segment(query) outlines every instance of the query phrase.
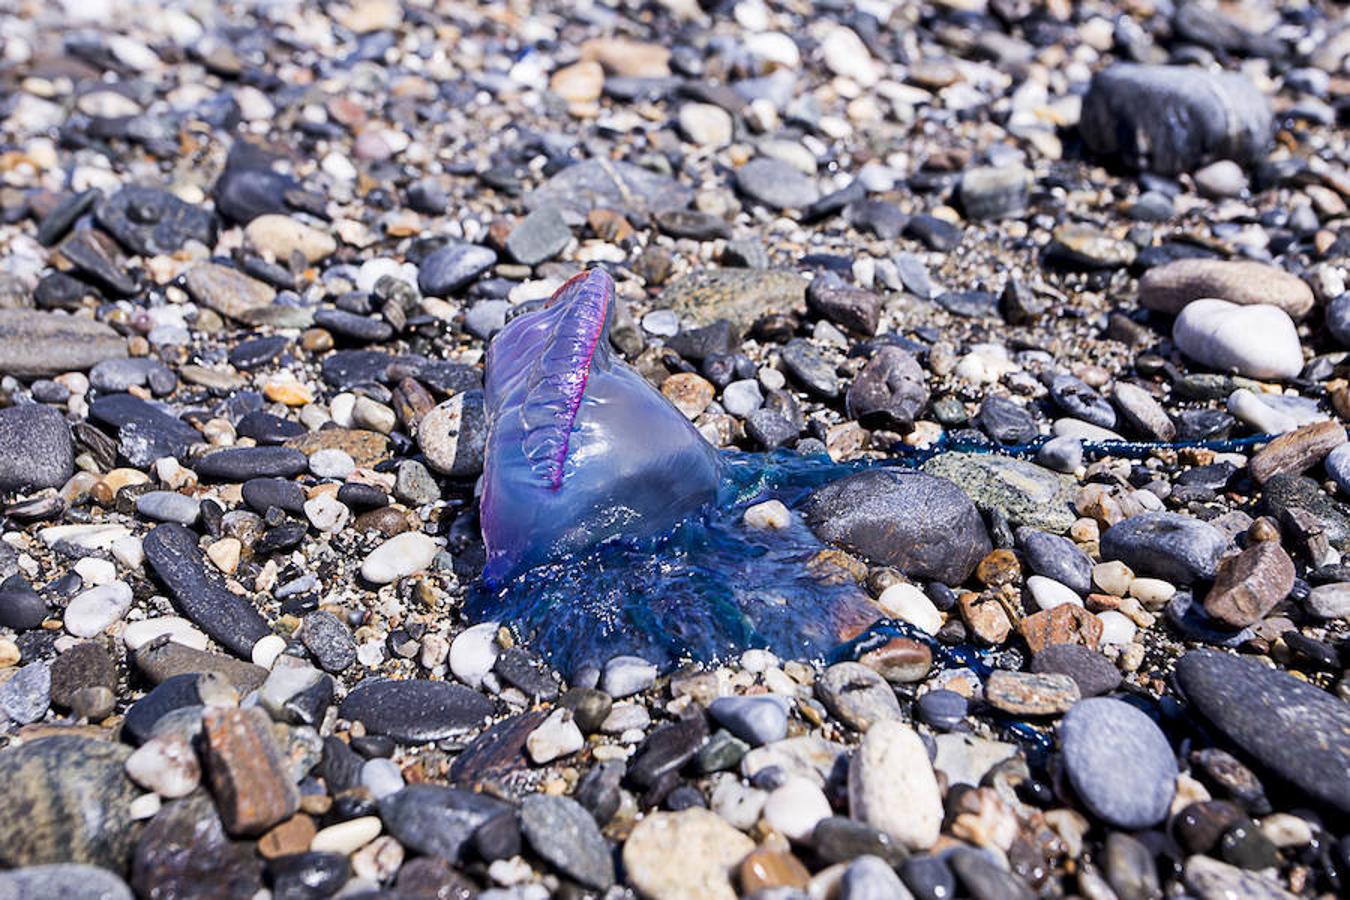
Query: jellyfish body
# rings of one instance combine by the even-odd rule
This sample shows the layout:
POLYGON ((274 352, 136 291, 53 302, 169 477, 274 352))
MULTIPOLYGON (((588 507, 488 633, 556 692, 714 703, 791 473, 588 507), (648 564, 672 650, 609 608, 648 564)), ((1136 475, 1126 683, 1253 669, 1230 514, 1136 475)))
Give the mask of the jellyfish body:
POLYGON ((484 578, 495 585, 534 565, 571 554, 615 537, 643 537, 667 528, 715 500, 721 473, 719 455, 684 415, 611 350, 609 339, 615 304, 614 282, 603 269, 593 269, 564 283, 544 308, 513 317, 488 348, 485 404, 489 427, 480 515, 487 556, 484 578))

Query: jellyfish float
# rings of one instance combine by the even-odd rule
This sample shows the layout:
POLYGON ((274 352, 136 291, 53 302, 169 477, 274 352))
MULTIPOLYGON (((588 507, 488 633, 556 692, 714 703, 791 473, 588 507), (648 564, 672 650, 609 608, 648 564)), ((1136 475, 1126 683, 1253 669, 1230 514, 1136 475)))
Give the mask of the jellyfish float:
POLYGON ((487 555, 483 578, 468 600, 471 617, 505 623, 566 674, 621 654, 638 654, 667 668, 686 660, 709 661, 752 648, 767 648, 786 658, 819 658, 881 616, 858 585, 817 563, 823 546, 796 514, 773 529, 753 529, 743 522, 747 507, 774 498, 793 508, 816 487, 851 471, 820 456, 719 453, 674 405, 612 351, 608 340, 615 313, 615 285, 605 270, 593 269, 569 280, 543 306, 517 314, 494 338, 488 350, 485 391, 488 434, 479 516, 487 555))

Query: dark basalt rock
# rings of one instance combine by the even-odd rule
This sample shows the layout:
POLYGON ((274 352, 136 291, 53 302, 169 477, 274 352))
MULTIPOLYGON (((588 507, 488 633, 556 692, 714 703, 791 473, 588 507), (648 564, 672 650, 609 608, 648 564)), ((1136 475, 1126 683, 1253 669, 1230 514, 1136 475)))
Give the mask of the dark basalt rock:
POLYGON ((484 696, 464 686, 440 681, 410 679, 401 681, 369 680, 363 682, 350 692, 340 705, 339 712, 343 718, 362 722, 371 733, 387 735, 403 743, 425 743, 458 734, 480 724, 493 713, 493 704, 484 696))
POLYGON ((961 584, 992 547, 985 525, 970 498, 949 480, 917 472, 892 470, 871 470, 849 476, 818 490, 803 507, 807 520, 819 538, 865 555, 877 563, 894 566, 905 573, 950 584, 961 584))
POLYGON ((1192 170, 1221 158, 1244 164, 1257 161, 1265 152, 1272 137, 1272 118, 1268 102, 1244 75, 1226 72, 1211 72, 1194 67, 1117 64, 1095 74, 1083 103, 1079 129, 1087 146, 1098 154, 1117 157, 1133 168, 1169 175, 1192 170))
POLYGON ((1211 650, 1197 650, 1188 653, 1176 663, 1176 680, 1191 707, 1241 752, 1316 800, 1344 814, 1350 813, 1350 780, 1344 776, 1350 768, 1350 705, 1303 681, 1250 660, 1211 650))
POLYGON ((271 632, 266 622, 247 600, 229 591, 206 566, 197 544, 196 535, 183 526, 172 523, 159 525, 144 538, 143 547, 147 562, 185 616, 223 646, 241 657, 248 658, 254 643, 271 632))

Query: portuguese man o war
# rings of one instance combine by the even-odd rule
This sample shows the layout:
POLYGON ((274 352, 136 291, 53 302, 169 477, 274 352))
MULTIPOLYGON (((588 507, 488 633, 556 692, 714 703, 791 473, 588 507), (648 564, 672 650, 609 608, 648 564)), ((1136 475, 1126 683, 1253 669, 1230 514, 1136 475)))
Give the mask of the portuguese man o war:
MULTIPOLYGON (((771 650, 781 658, 821 660, 855 656, 876 637, 915 636, 911 627, 890 621, 854 579, 844 573, 797 511, 818 488, 869 467, 916 465, 935 454, 957 450, 988 453, 990 446, 959 445, 948 438, 923 451, 906 450, 889 459, 845 463, 784 451, 766 453, 718 452, 671 402, 614 353, 608 341, 616 306, 614 282, 603 269, 593 269, 568 280, 547 302, 519 312, 494 338, 488 350, 484 399, 489 429, 479 516, 487 557, 482 579, 471 592, 465 610, 474 621, 501 621, 566 675, 624 654, 638 655, 666 669, 687 661, 714 661, 753 647, 771 650), (749 506, 777 499, 793 513, 779 528, 755 529, 744 522, 749 506)), ((1160 444, 1117 442, 1084 445, 1085 454, 1144 455, 1162 446, 1236 450, 1271 439, 1267 434, 1237 440, 1160 444)), ((1038 444, 998 447, 1002 454, 1033 455, 1038 444)))
POLYGON ((775 498, 792 507, 817 487, 851 470, 826 459, 780 455, 719 453, 667 399, 611 350, 608 337, 616 306, 613 280, 600 268, 568 280, 543 307, 518 314, 494 339, 488 351, 485 402, 489 429, 480 511, 487 560, 482 581, 468 603, 471 617, 506 622, 559 669, 569 673, 621 654, 638 654, 666 668, 687 659, 710 660, 751 647, 767 648, 787 658, 818 658, 881 616, 858 585, 812 574, 811 564, 823 546, 796 517, 783 529, 756 531, 742 522, 747 506, 775 498))

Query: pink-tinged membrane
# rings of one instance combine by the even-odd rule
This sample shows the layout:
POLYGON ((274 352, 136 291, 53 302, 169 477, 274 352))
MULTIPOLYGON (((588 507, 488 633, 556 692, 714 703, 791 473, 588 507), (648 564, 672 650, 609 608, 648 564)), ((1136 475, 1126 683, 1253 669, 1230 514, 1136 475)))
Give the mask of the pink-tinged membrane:
POLYGON ((584 273, 569 280, 551 297, 550 307, 567 294, 568 312, 557 320, 552 333, 530 376, 531 384, 521 408, 524 431, 523 450, 532 467, 554 491, 560 488, 574 424, 583 398, 597 346, 605 333, 613 287, 607 276, 593 278, 584 273))
POLYGON ((610 350, 607 333, 614 313, 614 283, 606 272, 596 269, 567 281, 543 308, 516 316, 494 338, 488 352, 484 395, 488 432, 480 518, 489 560, 484 575, 490 582, 508 577, 526 568, 617 536, 637 536, 659 532, 708 504, 716 496, 721 464, 715 450, 671 403, 610 350))

